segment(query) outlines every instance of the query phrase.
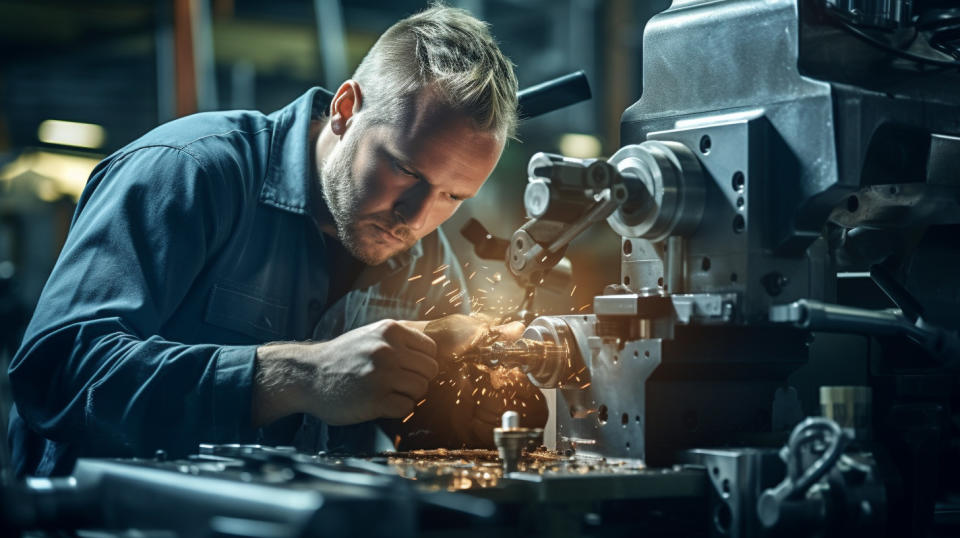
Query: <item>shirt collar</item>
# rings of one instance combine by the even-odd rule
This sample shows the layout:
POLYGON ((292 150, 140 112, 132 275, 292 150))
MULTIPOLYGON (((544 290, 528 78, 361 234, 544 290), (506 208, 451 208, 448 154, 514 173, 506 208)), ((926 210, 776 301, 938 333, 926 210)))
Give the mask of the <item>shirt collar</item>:
POLYGON ((331 102, 333 94, 323 88, 313 87, 293 102, 269 116, 274 123, 266 176, 259 197, 260 201, 279 209, 303 215, 310 211, 311 197, 313 190, 312 150, 309 133, 311 121, 322 117, 331 102))
MULTIPOLYGON (((327 207, 318 190, 312 168, 312 149, 309 132, 311 121, 322 118, 329 106, 334 94, 325 89, 315 86, 293 102, 269 116, 274 122, 267 173, 259 197, 261 202, 279 209, 307 216, 312 208, 327 207), (312 196, 319 196, 314 206, 312 196)), ((422 243, 418 241, 409 249, 394 256, 378 266, 368 268, 364 277, 376 279, 392 273, 412 263, 423 255, 422 243)))

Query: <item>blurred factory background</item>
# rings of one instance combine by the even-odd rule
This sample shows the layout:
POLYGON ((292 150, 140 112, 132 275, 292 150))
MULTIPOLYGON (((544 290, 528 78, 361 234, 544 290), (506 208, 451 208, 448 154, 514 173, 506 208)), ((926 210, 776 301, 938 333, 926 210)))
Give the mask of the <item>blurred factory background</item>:
MULTIPOLYGON (((315 84, 334 89, 349 75, 381 32, 395 21, 426 6, 422 1, 324 0, 89 0, 0 1, 0 198, 0 363, 5 368, 63 243, 75 203, 91 170, 100 159, 161 123, 195 112, 224 109, 277 110, 315 84)), ((478 219, 495 235, 506 237, 523 222, 522 196, 529 156, 543 150, 581 157, 609 155, 618 147, 618 123, 623 109, 639 97, 643 24, 669 1, 593 0, 451 0, 448 4, 464 8, 489 22, 504 51, 515 62, 521 88, 579 69, 585 70, 595 96, 592 100, 525 122, 480 196, 466 205, 445 227, 463 261, 483 271, 474 281, 497 288, 504 308, 523 293, 510 282, 502 263, 477 261, 458 231, 470 217, 478 219)), ((556 314, 585 308, 603 285, 618 281, 618 237, 606 226, 598 226, 578 239, 569 250, 576 287, 540 292, 535 309, 556 314)))

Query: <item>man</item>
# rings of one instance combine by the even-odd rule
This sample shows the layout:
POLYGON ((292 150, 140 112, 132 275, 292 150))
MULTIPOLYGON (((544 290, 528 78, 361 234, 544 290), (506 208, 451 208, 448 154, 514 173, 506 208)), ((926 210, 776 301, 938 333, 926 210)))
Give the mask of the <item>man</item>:
POLYGON ((195 451, 198 442, 254 442, 295 445, 305 450, 372 448, 371 419, 407 417, 424 396, 445 352, 422 331, 424 323, 392 321, 429 318, 466 310, 468 301, 453 308, 446 295, 456 287, 467 290, 461 270, 438 226, 483 185, 515 128, 517 83, 510 63, 500 52, 484 24, 459 9, 435 7, 396 23, 378 41, 350 79, 331 98, 316 88, 271 116, 244 111, 199 114, 163 125, 102 161, 92 174, 77 209, 68 238, 9 371, 16 405, 9 425, 16 473, 42 475, 68 473, 77 456, 148 456, 158 449, 175 456, 195 451))

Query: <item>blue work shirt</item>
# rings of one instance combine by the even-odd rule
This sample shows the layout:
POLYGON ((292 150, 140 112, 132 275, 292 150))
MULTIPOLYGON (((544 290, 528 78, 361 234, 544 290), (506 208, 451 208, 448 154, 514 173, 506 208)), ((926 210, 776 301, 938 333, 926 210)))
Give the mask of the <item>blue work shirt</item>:
POLYGON ((369 441, 372 424, 330 429, 312 417, 293 416, 256 431, 251 426, 251 398, 257 346, 274 340, 327 340, 356 327, 382 319, 428 319, 468 309, 468 303, 453 307, 444 295, 455 288, 466 289, 462 271, 440 229, 381 265, 364 268, 347 294, 328 305, 336 240, 320 231, 315 208, 325 208, 313 168, 310 126, 329 107, 329 93, 315 87, 286 107, 270 115, 252 111, 201 113, 164 124, 105 159, 94 170, 78 204, 65 245, 9 369, 15 405, 8 428, 16 475, 52 475, 69 473, 77 456, 150 456, 161 449, 174 456, 196 452, 198 443, 256 442, 295 445, 306 450, 349 447, 358 439, 369 441), (452 282, 431 284, 442 273, 452 282))

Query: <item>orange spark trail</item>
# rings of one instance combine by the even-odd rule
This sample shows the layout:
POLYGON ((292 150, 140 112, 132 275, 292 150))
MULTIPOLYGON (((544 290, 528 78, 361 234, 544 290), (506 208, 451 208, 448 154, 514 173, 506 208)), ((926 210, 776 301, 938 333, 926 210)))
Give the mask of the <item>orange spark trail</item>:
POLYGON ((435 285, 443 281, 446 277, 443 275, 440 276, 432 280, 431 285, 435 285))
POLYGON ((422 276, 420 273, 409 278, 408 277, 408 281, 413 281, 421 278, 422 276))

